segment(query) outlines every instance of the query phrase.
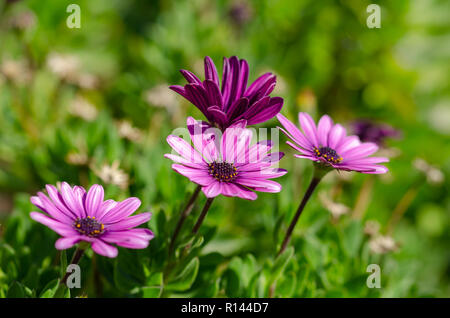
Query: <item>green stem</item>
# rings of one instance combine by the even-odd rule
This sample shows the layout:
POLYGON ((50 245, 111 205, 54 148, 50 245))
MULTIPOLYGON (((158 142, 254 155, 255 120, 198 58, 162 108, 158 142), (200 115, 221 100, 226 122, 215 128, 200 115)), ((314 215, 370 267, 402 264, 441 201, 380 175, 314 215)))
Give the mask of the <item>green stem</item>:
POLYGON ((169 254, 171 254, 175 245, 176 240, 181 229, 186 219, 191 212, 199 193, 201 189, 201 186, 197 186, 197 187, 192 195, 189 200, 185 208, 181 214, 170 242, 169 249, 169 254))
MULTIPOLYGON (((73 255, 72 259, 70 263, 71 264, 78 264, 85 251, 85 248, 79 246, 73 255)), ((67 279, 71 273, 70 272, 66 272, 66 270, 64 270, 66 273, 61 280, 60 283, 61 284, 67 285, 66 283, 67 279)))
POLYGON ((215 198, 208 198, 202 211, 196 223, 193 228, 192 232, 193 234, 197 234, 199 229, 202 224, 211 205, 214 199, 215 198))
POLYGON ((306 204, 310 198, 312 194, 322 178, 328 171, 316 167, 313 177, 309 186, 298 208, 296 213, 289 226, 279 252, 277 253, 277 257, 284 252, 291 238, 294 229, 306 204))

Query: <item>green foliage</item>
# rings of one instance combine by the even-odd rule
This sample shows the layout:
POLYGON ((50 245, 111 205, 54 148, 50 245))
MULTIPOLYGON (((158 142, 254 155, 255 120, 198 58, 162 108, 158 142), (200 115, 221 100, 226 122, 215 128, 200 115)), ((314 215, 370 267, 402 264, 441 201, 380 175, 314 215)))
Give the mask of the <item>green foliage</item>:
MULTIPOLYGON (((43 6, 40 0, 25 0, 12 3, 0 2, 0 297, 269 297, 449 297, 449 258, 450 162, 448 104, 450 100, 448 58, 448 5, 443 1, 378 1, 382 8, 382 27, 376 30, 365 27, 367 1, 296 0, 192 1, 77 1, 81 8, 82 28, 67 29, 67 1, 53 1, 43 6), (358 118, 368 118, 393 125, 404 133, 401 140, 388 140, 383 151, 390 153, 389 174, 381 176, 331 173, 325 177, 303 212, 288 248, 278 257, 274 257, 312 175, 310 161, 296 159, 280 134, 279 150, 287 153, 279 165, 290 172, 278 180, 284 188, 281 193, 259 193, 256 202, 226 197, 216 198, 197 236, 190 233, 206 200, 201 192, 179 235, 172 254, 168 249, 179 216, 196 186, 172 170, 170 161, 162 156, 171 151, 164 139, 176 128, 185 126, 188 115, 201 119, 201 112, 169 90, 168 85, 185 83, 178 69, 190 69, 203 80, 203 56, 210 55, 221 70, 221 57, 236 55, 249 61, 251 81, 268 69, 277 75, 278 83, 273 95, 285 98, 282 113, 294 120, 299 111, 308 111, 314 118, 326 113, 345 125, 358 118), (154 215, 147 225, 156 236, 144 250, 119 249, 118 258, 110 259, 96 255, 89 248, 80 262, 82 289, 69 289, 58 284, 76 248, 58 252, 53 245, 59 235, 28 217, 36 208, 30 202, 30 196, 59 180, 87 187, 95 183, 104 185, 107 199, 121 200, 132 195, 143 201, 138 212, 151 211, 154 215), (381 255, 373 252, 373 239, 365 233, 368 219, 379 221, 381 234, 391 235, 397 244, 397 249, 381 255), (72 76, 57 74, 48 64, 54 53, 78 58, 79 64, 72 76), (445 181, 439 184, 430 183, 411 163, 420 156, 441 170, 445 181), (100 174, 101 166, 115 164, 128 178, 125 183, 113 184, 100 174), (382 289, 369 289, 366 284, 368 264, 380 264, 382 289), (334 202, 346 205, 350 212, 335 219, 320 198, 321 191, 334 202), (388 225, 402 197, 412 189, 415 194, 392 229, 388 225), (140 138, 127 137, 118 127, 124 119, 137 129, 140 138), (240 3, 243 15, 233 14, 240 3)), ((275 128, 278 124, 275 118, 258 127, 275 128)))

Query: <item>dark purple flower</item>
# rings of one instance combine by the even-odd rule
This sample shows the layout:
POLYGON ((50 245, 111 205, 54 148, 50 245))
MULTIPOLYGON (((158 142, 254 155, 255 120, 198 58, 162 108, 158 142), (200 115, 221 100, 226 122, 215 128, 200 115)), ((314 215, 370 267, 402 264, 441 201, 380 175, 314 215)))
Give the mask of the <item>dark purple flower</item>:
POLYGON ((48 227, 63 237, 55 242, 55 247, 60 250, 69 248, 81 241, 92 243, 92 249, 98 254, 112 258, 117 256, 119 250, 111 244, 133 249, 145 249, 154 235, 149 229, 135 227, 149 221, 151 213, 147 212, 131 216, 141 204, 140 199, 132 197, 120 202, 109 200, 104 201, 104 191, 101 185, 93 185, 87 193, 81 185, 72 187, 63 181, 60 191, 52 185, 46 186, 49 197, 41 192, 31 198, 31 202, 45 213, 33 212, 29 213, 32 219, 48 227))
POLYGON ((247 1, 235 1, 230 7, 228 13, 229 16, 231 20, 237 27, 241 27, 245 25, 252 17, 252 9, 250 5, 247 1))
POLYGON ((387 124, 379 124, 372 121, 362 119, 364 120, 358 120, 352 123, 351 127, 355 135, 356 135, 364 142, 373 142, 379 145, 379 146, 383 146, 386 138, 398 138, 400 135, 400 131, 396 130, 391 126, 387 124))
POLYGON ((170 86, 170 88, 184 97, 197 107, 205 116, 210 124, 224 130, 232 124, 242 119, 246 120, 248 125, 252 125, 264 122, 272 118, 279 113, 283 105, 283 99, 280 97, 269 97, 276 84, 276 76, 270 73, 265 73, 247 87, 249 72, 248 63, 244 59, 239 60, 236 56, 229 58, 224 58, 223 68, 222 83, 220 84, 217 70, 211 58, 207 56, 205 59, 205 79, 203 82, 192 73, 186 70, 180 71, 189 83, 183 87, 178 85, 170 86))

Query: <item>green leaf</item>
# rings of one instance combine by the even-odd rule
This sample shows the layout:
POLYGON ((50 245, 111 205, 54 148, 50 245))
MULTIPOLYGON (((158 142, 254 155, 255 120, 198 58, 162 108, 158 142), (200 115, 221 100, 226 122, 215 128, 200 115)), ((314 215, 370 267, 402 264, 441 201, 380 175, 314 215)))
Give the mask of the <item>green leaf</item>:
POLYGON ((114 282, 118 288, 125 291, 129 291, 137 287, 144 286, 146 285, 144 267, 136 252, 122 249, 119 254, 115 261, 114 268, 114 282))
POLYGON ((60 253, 60 274, 62 278, 63 276, 64 275, 65 275, 67 267, 67 255, 66 250, 62 250, 60 253))
POLYGON ((198 257, 194 257, 189 263, 180 274, 175 277, 166 287, 167 290, 180 291, 184 291, 190 288, 194 282, 198 272, 199 266, 199 261, 198 257))
POLYGON ((225 272, 223 276, 223 281, 225 286, 225 292, 228 297, 239 297, 241 287, 239 275, 233 270, 230 269, 225 272))
POLYGON ((55 279, 51 281, 44 287, 44 288, 40 295, 40 298, 53 298, 59 286, 59 279, 55 279))
POLYGON ((249 297, 256 298, 266 297, 265 292, 267 284, 267 280, 265 275, 263 271, 261 271, 253 276, 249 284, 249 297))
POLYGON ((141 289, 143 298, 159 298, 162 292, 162 287, 160 286, 153 286, 149 287, 142 287, 141 289))
POLYGON ((283 253, 277 257, 273 266, 271 275, 270 280, 271 283, 277 280, 284 270, 290 260, 294 254, 294 248, 290 245, 283 253))
POLYGON ((70 298, 70 289, 64 284, 59 284, 59 285, 53 296, 53 298, 70 298))
POLYGON ((292 297, 292 296, 295 291, 297 283, 297 278, 295 274, 295 272, 291 271, 284 275, 283 276, 277 284, 275 294, 285 298, 292 297))
POLYGON ((25 289, 23 285, 20 283, 16 281, 17 282, 14 282, 8 290, 6 297, 7 298, 24 298, 26 297, 25 293, 25 289))
POLYGON ((341 236, 342 245, 346 254, 351 258, 355 257, 361 245, 363 238, 363 227, 360 220, 352 220, 345 230, 341 233, 340 238, 341 236))
POLYGON ((163 283, 163 273, 161 272, 155 272, 157 273, 152 273, 147 280, 147 286, 161 286, 163 283))

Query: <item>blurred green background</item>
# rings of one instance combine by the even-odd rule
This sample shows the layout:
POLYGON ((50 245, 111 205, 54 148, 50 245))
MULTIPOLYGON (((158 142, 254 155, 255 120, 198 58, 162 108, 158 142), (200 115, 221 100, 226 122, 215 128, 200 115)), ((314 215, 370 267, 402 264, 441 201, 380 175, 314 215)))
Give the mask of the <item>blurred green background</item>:
MULTIPOLYGON (((450 213, 450 63, 450 2, 443 0, 421 0, 374 1, 381 6, 381 28, 368 29, 366 8, 373 1, 256 0, 211 1, 203 0, 157 1, 120 0, 76 1, 0 1, 0 297, 51 295, 52 280, 58 278, 60 258, 70 257, 72 250, 62 254, 53 249, 57 234, 30 219, 28 213, 35 210, 28 198, 47 185, 63 181, 87 187, 96 182, 106 187, 106 197, 118 200, 135 195, 143 201, 140 210, 154 212, 149 226, 157 235, 146 250, 132 251, 120 250, 118 259, 112 260, 88 254, 80 264, 88 273, 81 289, 72 295, 121 297, 194 296, 212 297, 265 296, 271 283, 277 279, 275 297, 450 297, 449 219, 450 213), (162 155, 171 151, 164 138, 176 127, 184 127, 187 114, 201 119, 200 111, 168 89, 169 85, 185 83, 178 69, 189 69, 203 79, 203 56, 210 55, 221 72, 222 57, 236 55, 249 61, 251 81, 267 70, 276 73, 278 81, 273 95, 285 98, 282 113, 295 121, 298 111, 307 111, 316 119, 325 112, 344 125, 361 118, 389 124, 401 132, 402 138, 387 140, 382 152, 391 158, 389 174, 376 176, 330 172, 305 210, 291 242, 296 251, 281 262, 273 257, 311 177, 312 163, 294 158, 282 135, 279 148, 287 154, 279 165, 290 172, 278 180, 284 186, 280 194, 259 194, 257 202, 221 197, 215 201, 202 230, 206 241, 180 275, 182 283, 162 284, 161 272, 165 261, 167 244, 178 214, 195 186, 170 169, 171 162, 162 155), (73 2, 81 7, 81 29, 68 29, 66 7, 73 2), (381 289, 371 289, 366 286, 368 264, 381 265, 381 289)), ((205 199, 202 194, 186 227, 191 227, 205 199)), ((276 118, 259 127, 277 127, 276 118)))

